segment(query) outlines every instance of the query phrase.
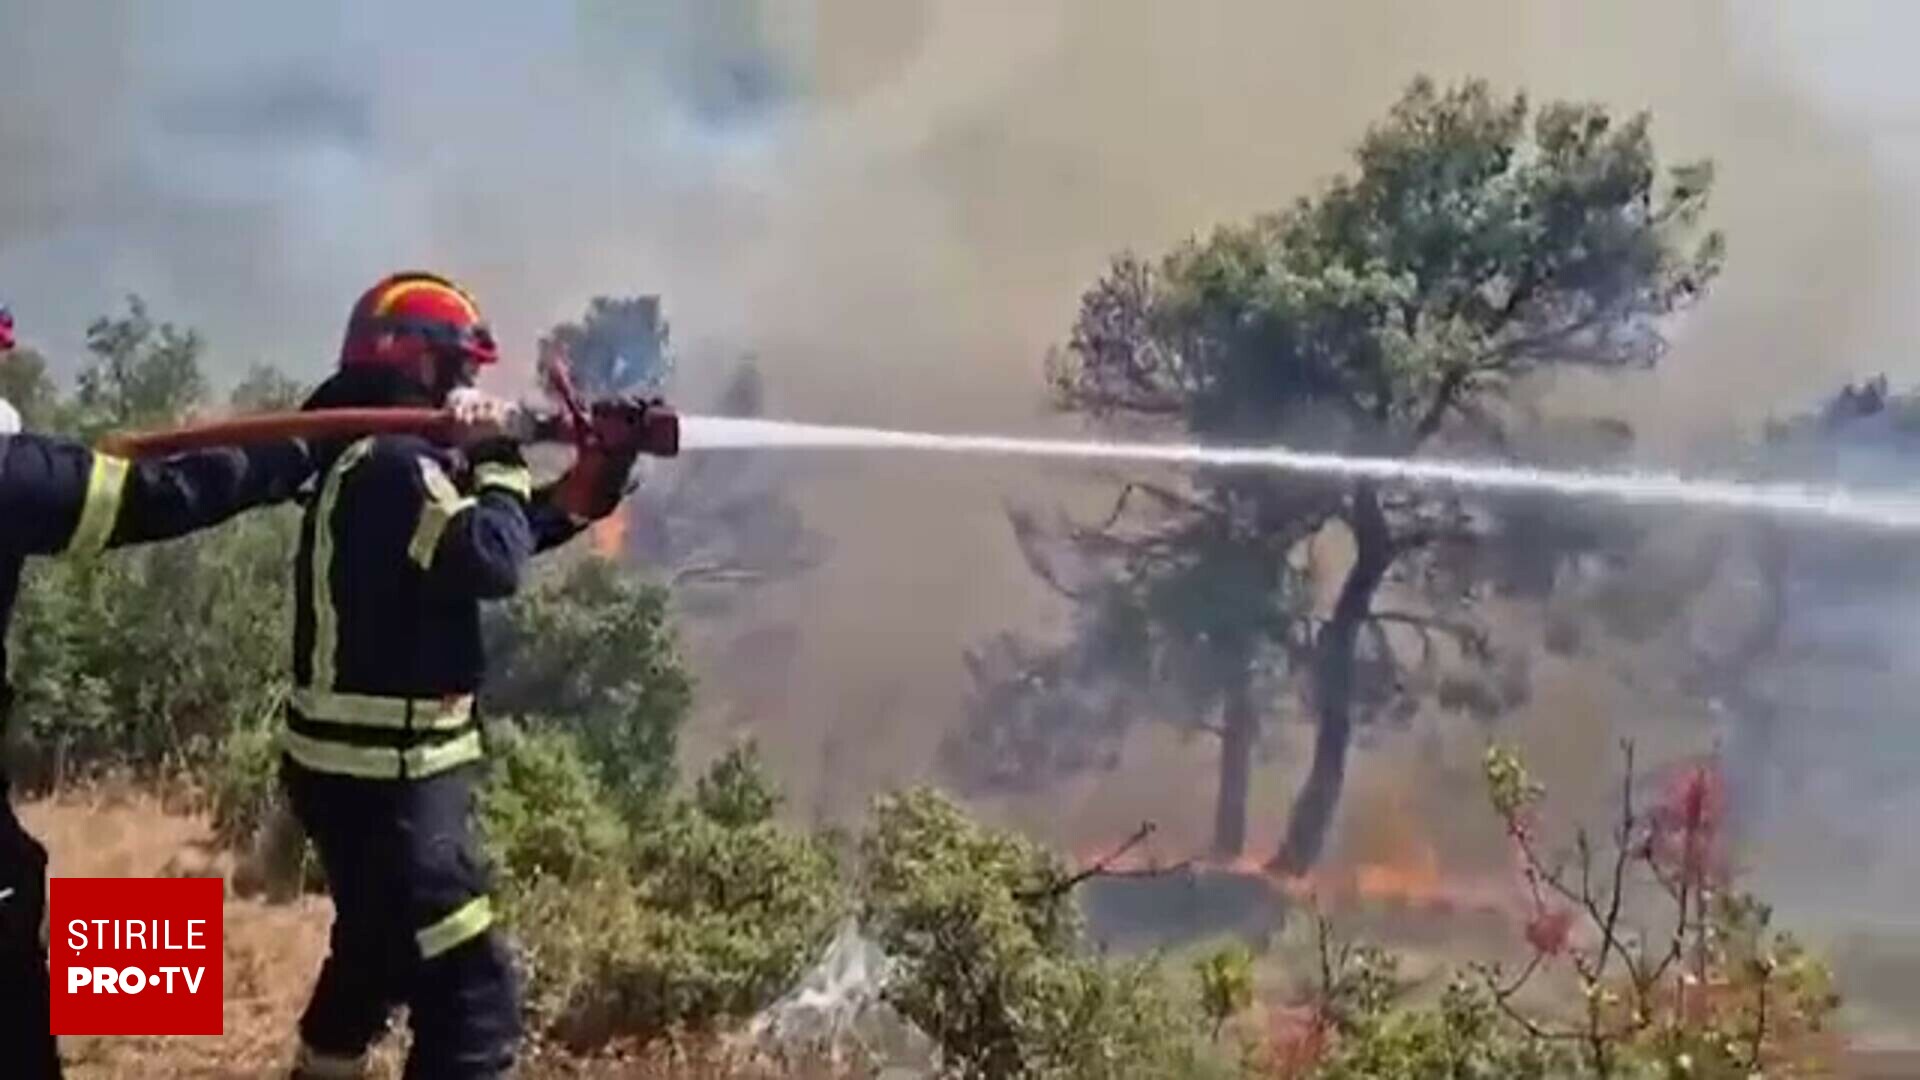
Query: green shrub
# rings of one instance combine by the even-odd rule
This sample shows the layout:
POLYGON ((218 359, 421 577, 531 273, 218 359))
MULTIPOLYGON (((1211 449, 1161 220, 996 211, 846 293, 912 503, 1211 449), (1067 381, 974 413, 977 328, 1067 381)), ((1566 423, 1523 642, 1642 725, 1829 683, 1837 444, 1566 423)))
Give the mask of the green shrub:
POLYGON ((1436 1076, 1465 1080, 1541 1080, 1574 1075, 1575 1058, 1563 1048, 1531 1036, 1499 1012, 1487 988, 1461 976, 1450 983, 1437 1007, 1392 1007, 1381 998, 1343 1014, 1330 1053, 1313 1075, 1320 1080, 1427 1080, 1436 1076))
MULTIPOLYGON (((652 1039, 676 1029, 711 1029, 750 1015, 789 988, 823 947, 844 909, 834 853, 828 840, 798 832, 773 820, 779 802, 762 777, 750 749, 728 755, 698 784, 696 797, 665 799, 632 828, 625 864, 607 873, 588 869, 598 864, 579 860, 570 874, 512 872, 504 880, 510 919, 530 980, 530 1005, 537 1024, 576 1046, 594 1046, 616 1037, 652 1039)), ((535 780, 538 771, 527 767, 507 776, 535 780)), ((599 820, 614 820, 604 803, 599 820)))
POLYGON ((527 731, 500 724, 489 729, 490 776, 480 791, 480 818, 488 852, 497 874, 518 888, 528 888, 544 877, 573 882, 620 875, 628 842, 627 831, 592 766, 585 758, 573 736, 563 731, 527 731))
POLYGON ((493 674, 484 693, 489 711, 521 718, 539 716, 572 734, 623 807, 637 815, 672 785, 678 732, 690 708, 693 685, 676 651, 666 591, 611 561, 589 556, 567 561, 542 573, 518 598, 488 613, 487 636, 493 674))
POLYGON ((861 845, 865 925, 898 965, 888 991, 889 1002, 939 1044, 947 1072, 957 1077, 1032 1078, 1187 1077, 1203 1070, 1197 1013, 1173 1000, 1153 963, 1109 963, 1083 953, 1079 921, 1063 866, 1045 850, 1017 835, 978 824, 943 796, 925 789, 880 799, 861 845))

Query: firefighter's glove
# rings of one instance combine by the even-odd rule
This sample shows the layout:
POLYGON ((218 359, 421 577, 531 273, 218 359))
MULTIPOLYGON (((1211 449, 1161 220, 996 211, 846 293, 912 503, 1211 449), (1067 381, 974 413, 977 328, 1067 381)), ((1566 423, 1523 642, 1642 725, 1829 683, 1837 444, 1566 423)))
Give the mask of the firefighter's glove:
POLYGON ((559 482, 554 495, 557 506, 577 520, 597 521, 612 514, 629 489, 629 478, 638 456, 649 448, 650 436, 648 417, 649 402, 636 398, 620 398, 593 403, 588 419, 590 427, 573 466, 559 482))

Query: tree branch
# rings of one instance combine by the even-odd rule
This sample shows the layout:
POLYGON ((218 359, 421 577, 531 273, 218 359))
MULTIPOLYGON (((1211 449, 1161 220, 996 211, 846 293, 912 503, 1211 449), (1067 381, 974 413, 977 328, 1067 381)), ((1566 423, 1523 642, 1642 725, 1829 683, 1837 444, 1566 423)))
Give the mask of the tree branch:
POLYGON ((1157 831, 1157 823, 1145 820, 1130 837, 1111 852, 1086 867, 1039 890, 1015 894, 1017 900, 1028 901, 1053 899, 1065 894, 1086 881, 1098 876, 1155 876, 1176 872, 1188 864, 1183 863, 1173 867, 1143 871, 1115 872, 1110 869, 1112 865, 1157 831))
POLYGON ((1631 972, 1634 966, 1633 959, 1616 937, 1618 921, 1623 902, 1627 862, 1631 853, 1635 819, 1632 799, 1634 759, 1634 744, 1630 739, 1621 741, 1625 759, 1625 776, 1622 782, 1622 817, 1616 841, 1617 849, 1610 890, 1610 900, 1605 920, 1602 927, 1603 968, 1605 951, 1610 948, 1617 951, 1631 972))
POLYGON ((1539 1040, 1564 1042, 1579 1041, 1586 1037, 1585 1033, 1572 1029, 1558 1029, 1545 1027, 1513 1006, 1510 999, 1530 978, 1543 961, 1544 954, 1536 952, 1526 968, 1510 987, 1504 989, 1500 986, 1497 968, 1479 967, 1479 973, 1496 1005, 1507 1019, 1519 1026, 1531 1037, 1539 1040))
POLYGON ((1040 528, 1030 512, 1008 505, 1006 512, 1018 548, 1032 573, 1056 593, 1069 600, 1078 601, 1084 599, 1084 594, 1061 581, 1051 559, 1045 556, 1039 546, 1040 528))

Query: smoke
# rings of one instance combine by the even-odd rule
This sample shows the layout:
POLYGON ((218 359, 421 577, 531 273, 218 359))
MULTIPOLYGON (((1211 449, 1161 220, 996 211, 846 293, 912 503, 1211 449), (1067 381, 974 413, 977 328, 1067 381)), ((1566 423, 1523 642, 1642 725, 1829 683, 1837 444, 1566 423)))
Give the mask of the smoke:
MULTIPOLYGON (((325 362, 346 304, 373 277, 400 264, 442 266, 476 287, 508 341, 525 341, 597 290, 659 288, 681 333, 758 349, 800 370, 781 383, 812 419, 1007 423, 1030 411, 1034 356, 1065 327, 1075 292, 1117 247, 1156 249, 1197 229, 1283 203, 1335 168, 1359 131, 1419 69, 1655 109, 1668 150, 1723 162, 1722 220, 1739 246, 1721 296, 1693 333, 1703 355, 1734 353, 1767 330, 1906 324, 1897 296, 1910 201, 1884 180, 1906 162, 1861 127, 1898 121, 1898 102, 1860 72, 1897 71, 1896 55, 1838 56, 1867 34, 1809 33, 1827 25, 1785 5, 1692 6, 1456 4, 1434 11, 1381 2, 1324 7, 1229 0, 1168 12, 1151 2, 937 3, 927 0, 595 2, 480 11, 442 0, 393 6, 359 0, 287 14, 232 0, 49 6, 8 0, 0 9, 8 49, 0 136, 10 180, 0 200, 0 284, 41 342, 68 356, 86 319, 137 288, 162 311, 207 330, 228 368, 266 357, 299 369, 325 362), (884 375, 885 410, 853 398, 884 375), (1851 109, 1860 94, 1880 95, 1875 113, 1851 109)), ((1809 393, 1808 373, 1852 370, 1829 346, 1728 359, 1803 374, 1769 390, 1809 393)))
MULTIPOLYGON (((22 320, 22 336, 71 366, 85 321, 138 290, 165 316, 206 331, 219 376, 265 359, 311 379, 329 362, 347 305, 383 272, 420 265, 450 272, 479 293, 504 341, 521 348, 598 293, 662 292, 688 377, 702 378, 701 358, 757 352, 769 381, 769 415, 826 422, 1059 434, 1040 406, 1038 359, 1069 325, 1077 293, 1119 248, 1153 252, 1211 225, 1283 205, 1338 168, 1361 130, 1417 71, 1654 111, 1658 145, 1672 161, 1709 155, 1721 166, 1714 220, 1731 239, 1730 268, 1658 374, 1578 390, 1596 408, 1624 412, 1657 454, 1803 404, 1846 378, 1884 370, 1899 384, 1920 375, 1911 345, 1920 142, 1903 48, 1920 17, 1903 4, 1456 1, 1451 3, 1101 0, 586 0, 570 5, 346 2, 293 6, 214 0, 72 4, 1 0, 0 289, 22 320)), ((1056 616, 1007 535, 1002 500, 1052 491, 1059 473, 866 456, 796 465, 794 490, 811 524, 834 538, 832 563, 763 599, 763 617, 799 624, 803 641, 785 693, 759 729, 801 800, 849 811, 874 787, 920 778, 961 700, 960 647, 988 632, 1056 616)), ((1117 810, 1112 788, 1053 809, 1061 830, 1110 831, 1116 812, 1204 828, 1205 760, 1193 761, 1184 786, 1156 773, 1117 810)), ((1256 780, 1258 813, 1283 805, 1293 764, 1285 753, 1256 780)))

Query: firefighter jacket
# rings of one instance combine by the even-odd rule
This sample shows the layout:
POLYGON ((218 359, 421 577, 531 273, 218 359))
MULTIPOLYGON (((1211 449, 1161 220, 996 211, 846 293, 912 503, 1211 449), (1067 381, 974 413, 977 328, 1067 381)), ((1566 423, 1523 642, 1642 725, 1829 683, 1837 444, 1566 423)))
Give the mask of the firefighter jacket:
POLYGON ((111 547, 169 539, 220 523, 242 511, 290 499, 313 470, 313 459, 305 443, 288 441, 247 448, 226 448, 183 454, 164 459, 132 462, 94 451, 75 441, 22 433, 0 438, 0 725, 4 724, 7 700, 4 630, 15 600, 22 563, 28 555, 90 555, 111 547))
POLYGON ((370 779, 422 779, 482 757, 473 699, 485 672, 479 604, 514 594, 530 556, 571 538, 583 527, 551 504, 547 490, 532 491, 528 469, 510 444, 478 449, 469 457, 414 436, 380 436, 353 442, 327 463, 303 524, 296 569, 295 682, 283 747, 291 761, 312 771, 370 779))

